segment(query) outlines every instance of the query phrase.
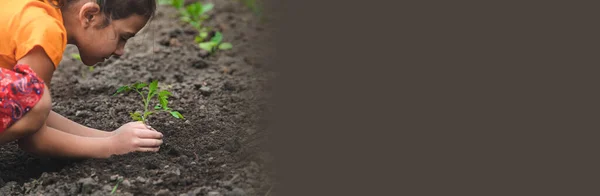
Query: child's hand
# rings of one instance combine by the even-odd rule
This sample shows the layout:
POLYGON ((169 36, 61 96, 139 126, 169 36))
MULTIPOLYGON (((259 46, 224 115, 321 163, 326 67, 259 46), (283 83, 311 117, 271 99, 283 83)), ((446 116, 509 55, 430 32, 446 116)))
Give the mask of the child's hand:
POLYGON ((140 122, 131 122, 122 126, 113 132, 114 134, 109 138, 111 142, 110 150, 112 155, 116 155, 125 154, 135 151, 148 152, 157 152, 163 142, 162 140, 163 134, 159 132, 149 128, 144 124, 140 122))

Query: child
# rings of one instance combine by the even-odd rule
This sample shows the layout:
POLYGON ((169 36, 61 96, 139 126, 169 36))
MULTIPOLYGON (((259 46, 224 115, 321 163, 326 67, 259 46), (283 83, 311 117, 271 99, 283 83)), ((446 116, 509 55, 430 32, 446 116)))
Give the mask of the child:
POLYGON ((0 0, 1 6, 0 11, 0 145, 17 140, 20 148, 35 155, 76 158, 107 158, 113 155, 124 154, 136 151, 147 152, 157 152, 162 142, 163 134, 139 122, 128 123, 111 132, 94 129, 76 123, 52 111, 50 86, 53 73, 59 64, 67 44, 72 44, 78 47, 83 63, 90 66, 103 61, 113 55, 123 55, 125 42, 142 29, 154 14, 156 7, 155 0, 0 0))

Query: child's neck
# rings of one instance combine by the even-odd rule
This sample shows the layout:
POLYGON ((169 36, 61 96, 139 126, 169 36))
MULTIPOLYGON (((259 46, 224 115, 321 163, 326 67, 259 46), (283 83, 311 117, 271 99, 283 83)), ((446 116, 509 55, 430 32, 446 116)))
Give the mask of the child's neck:
POLYGON ((62 10, 63 20, 63 24, 66 30, 67 34, 67 44, 77 45, 76 44, 76 40, 74 35, 75 31, 73 30, 77 27, 74 24, 76 23, 77 18, 76 14, 73 14, 71 13, 67 10, 62 10))

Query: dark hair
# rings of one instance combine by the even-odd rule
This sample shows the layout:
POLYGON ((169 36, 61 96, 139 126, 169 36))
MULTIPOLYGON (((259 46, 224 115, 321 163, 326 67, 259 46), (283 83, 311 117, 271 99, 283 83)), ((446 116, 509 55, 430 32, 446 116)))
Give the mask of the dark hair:
MULTIPOLYGON (((145 18, 148 20, 153 16, 156 10, 156 0, 95 0, 100 7, 101 11, 106 15, 106 19, 103 26, 107 26, 111 20, 116 20, 126 18, 132 15, 132 14, 136 14, 145 18)), ((80 0, 50 0, 53 5, 62 9, 66 8, 72 3, 77 2, 80 0)))

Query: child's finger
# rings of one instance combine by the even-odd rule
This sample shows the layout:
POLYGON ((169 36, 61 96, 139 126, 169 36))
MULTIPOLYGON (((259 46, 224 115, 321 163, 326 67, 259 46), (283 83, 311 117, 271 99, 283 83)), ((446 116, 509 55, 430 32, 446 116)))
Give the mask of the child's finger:
POLYGON ((158 152, 160 148, 139 148, 138 151, 143 152, 158 152))
POLYGON ((158 131, 149 125, 146 126, 146 127, 151 130, 158 132, 158 131))
POLYGON ((159 132, 150 130, 148 129, 137 129, 136 132, 136 136, 140 137, 141 138, 150 138, 159 139, 163 138, 163 134, 159 132))
POLYGON ((158 147, 164 142, 162 140, 154 139, 140 139, 138 145, 140 147, 149 147, 153 148, 158 147))
POLYGON ((131 127, 138 128, 146 128, 146 125, 143 123, 139 121, 134 121, 136 122, 131 122, 134 126, 131 127))

